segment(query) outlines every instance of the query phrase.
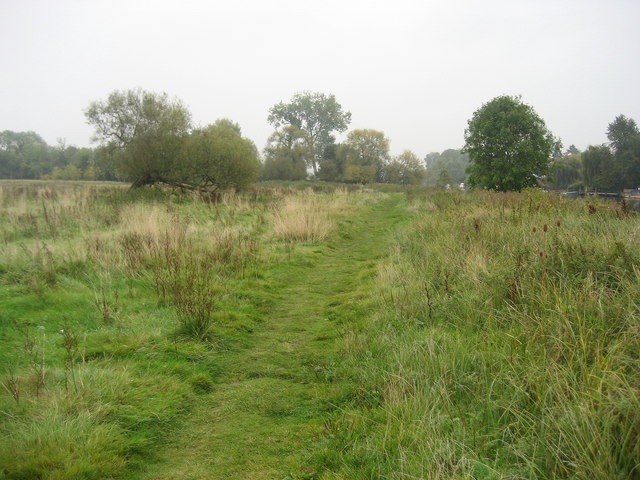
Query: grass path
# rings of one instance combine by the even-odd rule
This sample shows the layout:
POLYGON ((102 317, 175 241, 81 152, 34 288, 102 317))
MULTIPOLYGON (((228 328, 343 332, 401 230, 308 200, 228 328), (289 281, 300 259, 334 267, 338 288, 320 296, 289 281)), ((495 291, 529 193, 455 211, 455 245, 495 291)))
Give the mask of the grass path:
POLYGON ((407 218, 402 197, 394 194, 372 206, 368 206, 341 227, 340 232, 313 265, 290 265, 278 270, 276 301, 268 317, 252 335, 252 344, 246 349, 224 353, 225 370, 210 394, 198 396, 198 402, 177 432, 151 463, 132 477, 139 479, 277 479, 314 478, 319 463, 310 461, 323 434, 323 424, 335 401, 352 389, 347 380, 336 378, 332 373, 339 352, 342 324, 367 312, 363 303, 374 280, 377 260, 386 254, 390 236, 400 222, 407 218))

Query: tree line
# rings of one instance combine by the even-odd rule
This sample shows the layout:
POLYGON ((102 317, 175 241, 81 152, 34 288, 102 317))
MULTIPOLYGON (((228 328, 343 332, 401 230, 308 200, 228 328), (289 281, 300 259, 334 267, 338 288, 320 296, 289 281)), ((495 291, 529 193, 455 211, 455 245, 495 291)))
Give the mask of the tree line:
POLYGON ((640 132, 635 120, 619 114, 608 126, 606 131, 609 142, 601 145, 592 145, 581 153, 573 144, 561 154, 556 153, 553 164, 553 172, 551 177, 550 186, 556 189, 596 191, 605 192, 619 192, 625 189, 635 189, 640 188, 640 132))
POLYGON ((73 146, 68 146, 61 140, 56 146, 50 146, 36 132, 17 132, 6 130, 0 132, 0 178, 11 179, 54 179, 77 180, 118 180, 119 178, 108 154, 104 149, 80 148, 73 146))
POLYGON ((252 141, 242 135, 240 125, 228 119, 220 119, 204 127, 194 127, 189 110, 179 100, 171 98, 166 93, 158 94, 138 89, 112 92, 106 100, 92 102, 85 113, 88 123, 95 128, 94 140, 100 143, 109 153, 118 172, 132 181, 133 188, 157 184, 164 184, 183 189, 210 189, 243 188, 257 178, 260 168, 257 148, 252 141))
POLYGON ((414 152, 407 150, 396 156, 390 156, 389 146, 390 142, 383 132, 375 129, 356 129, 349 132, 344 142, 336 143, 334 134, 346 131, 351 120, 351 113, 344 111, 333 95, 311 92, 302 92, 295 95, 289 103, 280 102, 270 109, 268 120, 276 129, 269 139, 265 149, 262 178, 266 180, 302 180, 311 176, 320 180, 351 183, 374 183, 421 184, 427 174, 423 162, 414 152))
POLYGON ((114 91, 103 101, 92 102, 85 112, 86 119, 95 129, 93 140, 100 144, 95 148, 79 148, 65 145, 61 140, 56 146, 49 146, 36 132, 15 132, 7 130, 0 133, 0 178, 19 179, 110 180, 130 181, 133 188, 160 183, 187 189, 209 188, 214 189, 234 188, 241 189, 256 179, 261 171, 257 148, 252 141, 242 136, 240 126, 229 119, 219 119, 209 125, 197 128, 193 126, 190 112, 181 102, 166 95, 136 89, 125 91, 114 91))
MULTIPOLYGON (((626 189, 640 188, 640 132, 635 121, 622 115, 617 116, 607 127, 608 143, 590 147, 584 152, 580 153, 573 144, 562 154, 562 142, 550 132, 544 121, 531 106, 524 103, 519 96, 505 96, 495 97, 475 111, 465 131, 465 144, 460 153, 467 156, 469 163, 465 170, 468 186, 499 191, 517 191, 532 187, 543 187, 561 190, 569 189, 618 193, 626 189)), ((444 170, 440 174, 448 178, 448 172, 444 170)))
POLYGON ((609 143, 591 147, 581 153, 572 145, 563 153, 560 141, 554 137, 532 107, 523 103, 519 97, 500 96, 481 106, 469 120, 463 148, 430 153, 422 160, 409 149, 393 157, 389 150, 389 139, 382 131, 374 129, 355 129, 347 132, 352 114, 343 109, 333 95, 307 91, 295 94, 290 101, 277 103, 269 110, 267 120, 275 128, 261 155, 253 142, 244 136, 239 125, 228 119, 220 119, 203 127, 194 127, 188 107, 167 95, 136 89, 112 92, 105 100, 93 101, 85 111, 86 121, 94 127, 95 148, 76 148, 58 140, 58 145, 50 146, 35 132, 0 131, 0 178, 91 180, 128 180, 135 187, 160 183, 188 189, 242 188, 258 178, 266 180, 301 180, 308 179, 352 183, 421 184, 438 187, 466 182, 473 187, 512 191, 543 184, 551 188, 617 191, 640 186, 640 133, 634 120, 620 114, 607 128, 609 143), (345 141, 336 142, 336 134, 345 133, 345 141))
POLYGON ((465 182, 467 177, 466 171, 470 163, 469 155, 462 152, 461 149, 447 149, 442 152, 433 152, 426 155, 424 159, 427 172, 425 183, 426 186, 443 188, 449 185, 457 185, 465 182))

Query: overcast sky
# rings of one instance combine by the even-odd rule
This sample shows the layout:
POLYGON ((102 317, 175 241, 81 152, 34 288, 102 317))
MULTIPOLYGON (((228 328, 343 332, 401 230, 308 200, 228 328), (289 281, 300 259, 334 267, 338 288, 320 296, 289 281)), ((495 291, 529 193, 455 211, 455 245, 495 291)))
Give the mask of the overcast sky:
POLYGON ((303 90, 333 93, 344 109, 352 112, 351 128, 381 129, 391 140, 392 154, 409 148, 422 157, 429 152, 462 147, 466 123, 476 109, 499 94, 521 95, 524 102, 532 105, 556 136, 581 148, 606 141, 606 126, 620 113, 640 121, 640 0, 420 0, 315 0, 138 1, 134 0, 0 0, 0 130, 36 131, 50 144, 63 137, 69 145, 90 146, 91 128, 86 124, 83 111, 92 100, 104 99, 112 90, 138 87, 179 97, 190 109, 197 124, 205 125, 223 117, 231 118, 261 150, 273 128, 266 121, 269 107, 303 90))

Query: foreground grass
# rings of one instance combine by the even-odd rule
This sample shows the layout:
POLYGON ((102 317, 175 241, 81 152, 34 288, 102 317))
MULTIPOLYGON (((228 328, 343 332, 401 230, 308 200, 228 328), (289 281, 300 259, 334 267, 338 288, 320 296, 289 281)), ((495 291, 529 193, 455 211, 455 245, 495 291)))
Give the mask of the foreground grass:
POLYGON ((272 273, 274 300, 265 322, 254 330, 249 347, 223 356, 226 365, 214 388, 192 412, 165 450, 135 478, 152 479, 211 479, 318 478, 331 467, 317 451, 329 435, 326 420, 338 409, 348 405, 359 405, 363 401, 358 386, 348 378, 339 374, 339 339, 354 317, 361 317, 372 307, 370 293, 375 277, 377 259, 386 255, 389 238, 395 226, 407 217, 399 196, 382 200, 342 223, 339 235, 333 237, 328 244, 302 263, 294 262, 272 273))
POLYGON ((304 187, 270 185, 240 196, 227 194, 218 202, 157 191, 127 192, 117 187, 4 185, 0 193, 0 333, 3 345, 0 349, 0 477, 29 479, 104 478, 477 479, 632 479, 640 474, 640 305, 639 217, 611 204, 566 200, 536 192, 505 194, 445 192, 350 192, 327 185, 304 187))
POLYGON ((8 478, 117 478, 149 462, 155 449, 180 423, 180 419, 206 398, 230 367, 230 356, 251 346, 253 331, 269 320, 269 313, 279 286, 277 272, 291 264, 304 271, 319 254, 320 243, 298 243, 274 233, 273 218, 296 196, 320 204, 315 196, 326 199, 327 208, 307 212, 307 216, 322 215, 325 237, 336 230, 336 222, 348 212, 356 212, 378 199, 331 189, 315 194, 290 188, 259 189, 242 196, 227 194, 216 204, 204 198, 176 196, 160 191, 127 192, 122 189, 81 185, 21 185, 3 185, 0 234, 3 238, 0 291, 3 307, 0 315, 2 392, 0 396, 0 471, 8 478))
POLYGON ((377 312, 366 318, 345 338, 343 369, 359 383, 369 405, 343 409, 330 424, 335 436, 326 451, 334 457, 334 478, 417 478, 628 479, 640 477, 640 218, 610 204, 566 201, 537 192, 522 194, 463 194, 444 192, 412 198, 418 220, 398 236, 392 255, 379 266, 377 312))

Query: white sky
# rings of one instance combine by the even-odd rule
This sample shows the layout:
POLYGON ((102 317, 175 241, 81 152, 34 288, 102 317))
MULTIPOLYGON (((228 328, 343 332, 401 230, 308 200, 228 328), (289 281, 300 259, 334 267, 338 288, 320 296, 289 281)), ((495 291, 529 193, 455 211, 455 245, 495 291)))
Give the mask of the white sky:
POLYGON ((422 157, 429 152, 462 147, 465 126, 475 110, 498 94, 521 95, 524 102, 532 105, 555 135, 581 149, 606 141, 606 126, 621 112, 640 122, 640 0, 420 0, 224 0, 152 0, 0 0, 0 130, 36 131, 50 144, 63 137, 71 145, 89 146, 92 130, 85 122, 83 111, 92 100, 103 99, 113 90, 138 87, 179 97, 190 109, 196 123, 204 125, 224 116, 233 119, 261 150, 273 128, 265 121, 270 107, 280 101, 288 101, 295 92, 309 90, 335 94, 339 103, 353 114, 351 128, 372 128, 384 131, 391 140, 392 154, 409 148, 422 157))

